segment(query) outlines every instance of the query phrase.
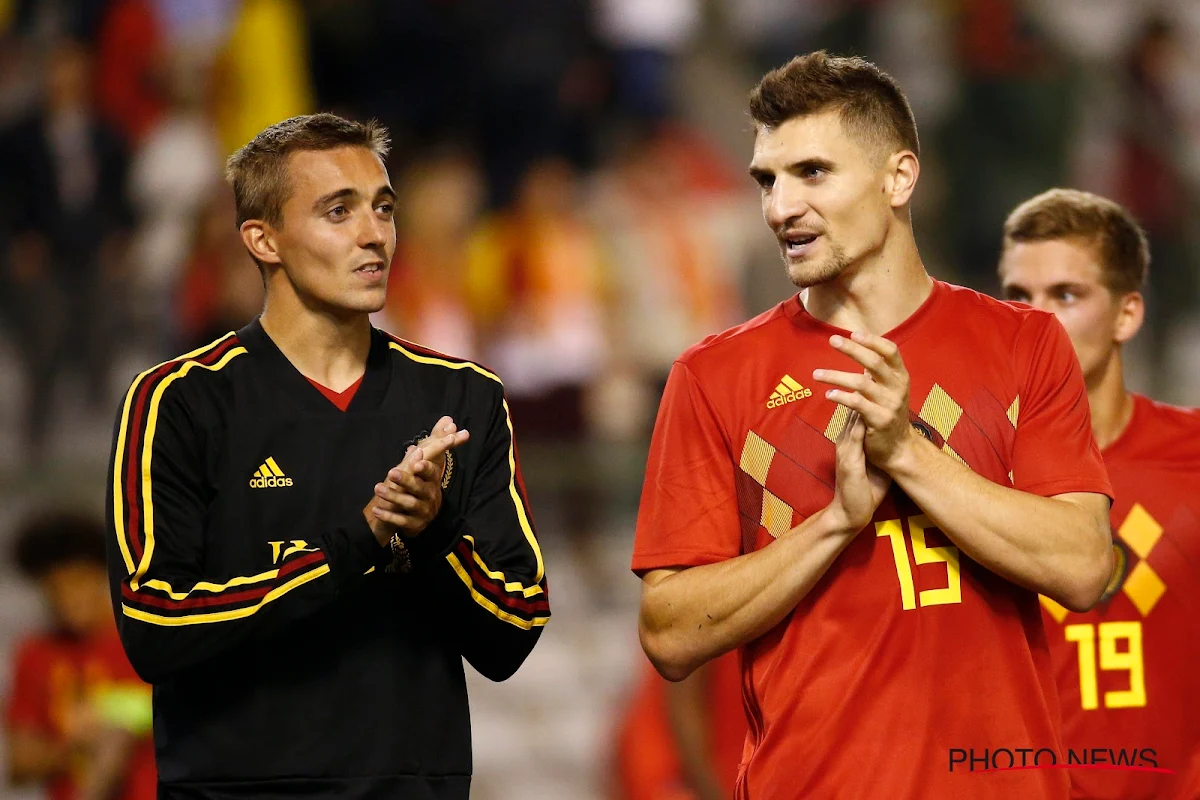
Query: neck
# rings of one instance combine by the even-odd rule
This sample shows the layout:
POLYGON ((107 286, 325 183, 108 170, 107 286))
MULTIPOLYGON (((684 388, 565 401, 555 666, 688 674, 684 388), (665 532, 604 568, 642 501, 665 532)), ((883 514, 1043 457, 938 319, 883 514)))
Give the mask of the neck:
POLYGON ((1131 419, 1134 408, 1134 402, 1124 383, 1122 355, 1118 348, 1096 375, 1088 377, 1088 396, 1090 405, 1093 433, 1098 445, 1102 449, 1107 448, 1121 436, 1131 419))
MULTIPOLYGON (((313 307, 303 301, 289 285, 280 291, 268 291, 266 304, 260 320, 264 330, 283 354, 301 374, 335 391, 343 391, 364 375, 371 340, 371 326, 367 312, 348 312, 336 313, 313 307)), ((282 276, 276 276, 281 282, 287 280, 282 276)))
POLYGON ((923 265, 910 230, 905 230, 899 236, 891 235, 881 248, 848 268, 835 279, 809 288, 801 297, 806 309, 813 317, 836 327, 852 331, 858 330, 880 335, 892 330, 915 312, 932 292, 933 283, 923 265))

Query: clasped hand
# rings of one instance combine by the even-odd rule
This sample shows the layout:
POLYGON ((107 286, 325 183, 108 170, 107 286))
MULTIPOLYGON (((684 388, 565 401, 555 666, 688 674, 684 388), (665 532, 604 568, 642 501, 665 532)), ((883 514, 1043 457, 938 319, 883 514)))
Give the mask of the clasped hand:
POLYGON ((446 467, 447 453, 470 439, 467 430, 458 430, 452 418, 445 416, 438 421, 430 435, 408 449, 401 463, 391 469, 383 481, 375 485, 372 500, 365 510, 373 531, 383 544, 395 531, 406 537, 412 537, 423 531, 438 514, 442 503, 442 480, 446 467))

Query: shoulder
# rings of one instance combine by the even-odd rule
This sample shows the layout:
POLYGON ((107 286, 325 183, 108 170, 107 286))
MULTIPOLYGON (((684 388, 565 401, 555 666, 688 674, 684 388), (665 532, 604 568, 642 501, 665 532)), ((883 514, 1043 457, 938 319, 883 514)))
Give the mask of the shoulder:
POLYGON ((230 369, 231 364, 250 363, 237 360, 248 352, 233 331, 218 339, 192 351, 162 362, 143 371, 133 379, 124 398, 123 413, 140 415, 147 407, 156 408, 165 403, 171 405, 182 403, 193 409, 201 405, 215 403, 230 392, 230 382, 236 367, 230 369))
POLYGON ((503 393, 503 383, 498 374, 480 363, 440 352, 381 330, 377 329, 387 346, 389 355, 394 362, 405 369, 414 371, 424 380, 439 384, 464 386, 480 392, 493 393, 503 393))
POLYGON ((764 346, 778 346, 781 331, 793 325, 785 313, 786 301, 739 325, 709 336, 686 350, 675 362, 699 377, 726 370, 730 365, 760 353, 764 346))
POLYGON ((1148 462, 1164 462, 1177 464, 1179 468, 1200 473, 1200 409, 1182 407, 1156 401, 1141 395, 1134 395, 1136 406, 1135 416, 1125 437, 1127 446, 1118 449, 1129 453, 1131 458, 1148 462))
POLYGON ((946 293, 945 307, 949 315, 972 329, 992 336, 1013 337, 1029 332, 1042 332, 1060 327, 1052 313, 1036 309, 1026 304, 1002 300, 969 288, 944 282, 946 293))

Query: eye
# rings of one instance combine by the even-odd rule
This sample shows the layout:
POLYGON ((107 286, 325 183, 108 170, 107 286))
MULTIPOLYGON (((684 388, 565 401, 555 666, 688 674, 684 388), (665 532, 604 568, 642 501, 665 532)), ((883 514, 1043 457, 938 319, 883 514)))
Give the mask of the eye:
POLYGON ((1003 292, 1006 300, 1018 302, 1028 302, 1028 293, 1023 290, 1009 287, 1005 287, 1003 292))
POLYGON ((827 174, 825 170, 819 167, 812 166, 804 169, 801 174, 804 179, 809 180, 817 179, 827 174))
POLYGON ((383 201, 376 206, 376 211, 386 216, 391 217, 394 212, 394 204, 390 201, 383 201))
POLYGON ((771 189, 775 180, 773 175, 766 173, 756 173, 752 176, 762 191, 766 191, 771 189))
POLYGON ((344 205, 340 204, 330 209, 327 213, 326 216, 335 221, 343 219, 349 215, 349 209, 344 205))
POLYGON ((1079 298, 1078 293, 1073 289, 1061 289, 1057 294, 1057 298, 1060 302, 1067 303, 1071 303, 1076 302, 1079 298))

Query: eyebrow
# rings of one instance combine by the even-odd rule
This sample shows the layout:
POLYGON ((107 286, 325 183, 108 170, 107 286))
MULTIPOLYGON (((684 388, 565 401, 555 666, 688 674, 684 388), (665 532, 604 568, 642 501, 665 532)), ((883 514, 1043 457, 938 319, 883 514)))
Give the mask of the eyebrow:
MULTIPOLYGON (((354 188, 344 188, 329 193, 318 198, 313 205, 314 210, 318 210, 335 201, 340 200, 357 198, 359 194, 354 188)), ((384 196, 393 201, 397 200, 397 195, 393 188, 389 185, 385 184, 374 193, 376 197, 384 196)))
MULTIPOLYGON (((828 172, 834 170, 834 163, 827 159, 815 157, 795 162, 786 166, 785 171, 795 174, 804 172, 810 169, 820 169, 828 172)), ((774 176, 775 172, 772 170, 751 165, 747 173, 756 180, 774 176)))

